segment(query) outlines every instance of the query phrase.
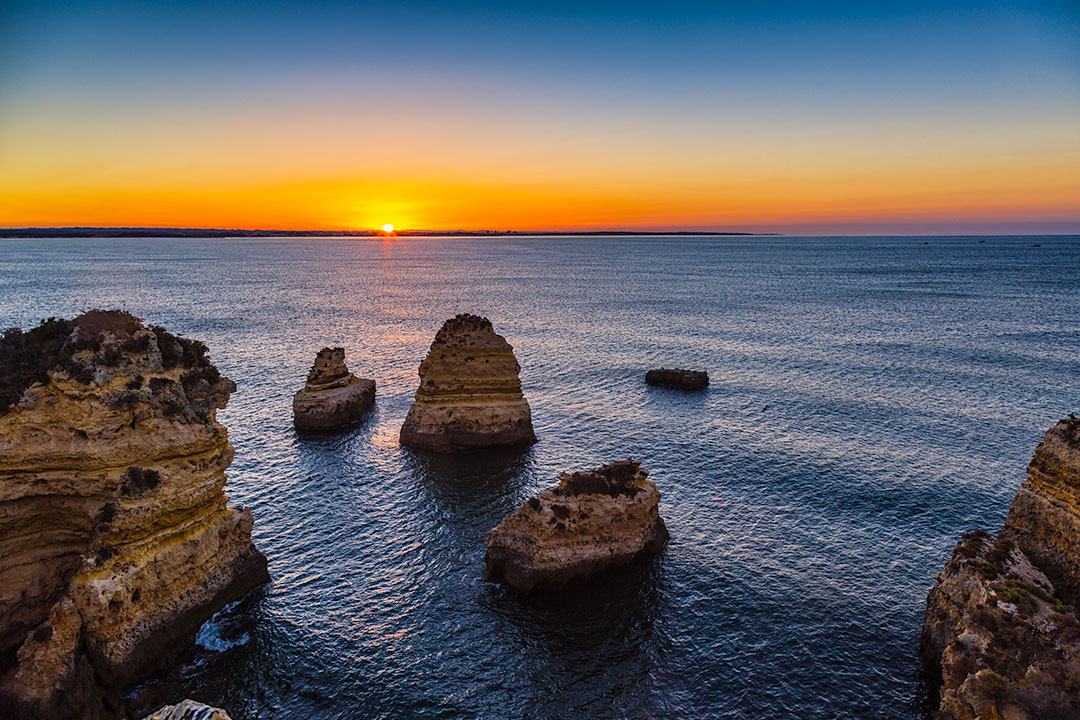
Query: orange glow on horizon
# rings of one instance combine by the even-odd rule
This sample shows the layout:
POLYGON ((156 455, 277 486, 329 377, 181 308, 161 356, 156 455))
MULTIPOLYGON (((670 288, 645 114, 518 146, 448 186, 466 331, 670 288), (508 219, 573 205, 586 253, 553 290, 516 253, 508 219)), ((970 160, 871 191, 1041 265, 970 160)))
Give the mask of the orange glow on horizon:
POLYGON ((333 158, 314 164, 305 142, 282 134, 276 157, 267 157, 261 144, 230 150, 217 146, 186 147, 187 156, 155 141, 120 138, 110 145, 95 137, 73 138, 58 131, 37 140, 37 128, 26 128, 27 141, 0 155, 0 227, 180 227, 333 230, 382 227, 392 217, 394 227, 433 230, 517 230, 680 229, 751 230, 779 226, 968 221, 1012 222, 1037 221, 1080 222, 1080 136, 1031 136, 1028 152, 994 153, 985 144, 997 137, 887 143, 876 137, 856 139, 824 133, 814 144, 801 137, 747 138, 745 147, 733 141, 671 136, 650 147, 569 146, 556 153, 520 143, 520 138, 488 138, 489 148, 461 158, 454 143, 424 148, 424 164, 380 156, 365 159, 343 138, 333 158))

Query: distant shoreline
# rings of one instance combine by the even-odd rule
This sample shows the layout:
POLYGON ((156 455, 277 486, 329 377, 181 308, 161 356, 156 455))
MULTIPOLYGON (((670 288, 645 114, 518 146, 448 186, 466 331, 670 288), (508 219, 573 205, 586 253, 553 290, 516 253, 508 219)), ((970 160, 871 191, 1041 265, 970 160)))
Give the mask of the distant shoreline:
POLYGON ((576 231, 455 230, 451 231, 421 230, 401 230, 390 234, 373 230, 334 231, 318 230, 201 229, 197 228, 116 228, 72 227, 68 228, 0 228, 0 237, 13 238, 104 238, 145 237, 149 238, 216 237, 226 238, 239 237, 490 237, 539 236, 756 236, 779 235, 779 233, 723 232, 709 231, 576 231))

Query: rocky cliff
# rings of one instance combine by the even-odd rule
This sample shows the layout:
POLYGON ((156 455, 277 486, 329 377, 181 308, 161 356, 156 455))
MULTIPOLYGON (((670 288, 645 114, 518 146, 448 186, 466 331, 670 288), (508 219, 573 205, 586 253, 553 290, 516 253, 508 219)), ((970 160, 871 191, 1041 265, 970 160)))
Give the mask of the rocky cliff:
POLYGON ((508 342, 494 331, 490 320, 465 313, 446 321, 439 331, 419 369, 420 385, 400 433, 402 445, 441 451, 493 446, 526 445, 537 441, 532 425, 530 408, 522 393, 519 375, 520 367, 508 342))
POLYGON ((1080 419, 1063 420, 1048 431, 1028 468, 1028 476, 1013 502, 1003 532, 996 538, 980 530, 966 535, 954 551, 929 595, 920 648, 937 691, 936 716, 940 720, 1044 720, 1080 717, 1080 622, 1077 615, 1076 580, 1080 572, 1078 496, 1080 484, 1080 419))
POLYGON ((1070 418, 1059 422, 1046 433, 1027 469, 1027 476, 1011 504, 1004 531, 1047 575, 1058 590, 1071 603, 1080 605, 1080 418, 1070 418))
POLYGON ((526 502, 485 536, 488 577, 523 592, 539 589, 557 589, 572 581, 586 578, 602 570, 629 562, 640 555, 656 550, 668 539, 668 532, 658 513, 659 492, 638 462, 623 460, 590 471, 561 474, 558 484, 526 502))
POLYGON ((360 378, 349 372, 344 360, 344 348, 323 348, 318 354, 308 375, 305 387, 295 394, 293 400, 294 424, 298 430, 332 430, 346 425, 360 418, 374 403, 376 386, 374 380, 360 378))
POLYGON ((0 676, 0 709, 20 716, 106 718, 120 715, 116 692, 154 669, 187 642, 212 613, 268 579, 265 559, 251 543, 252 516, 248 510, 227 506, 224 488, 233 450, 215 416, 236 387, 208 361, 205 345, 173 335, 119 311, 91 311, 71 321, 51 320, 28 332, 8 330, 0 344, 0 676))

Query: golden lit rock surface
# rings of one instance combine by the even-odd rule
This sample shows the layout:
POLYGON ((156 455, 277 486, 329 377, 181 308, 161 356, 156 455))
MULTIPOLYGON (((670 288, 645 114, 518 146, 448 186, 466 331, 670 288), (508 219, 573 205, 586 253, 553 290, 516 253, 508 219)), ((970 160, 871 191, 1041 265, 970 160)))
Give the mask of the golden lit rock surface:
POLYGON ((374 380, 360 378, 349 372, 344 361, 344 348, 323 348, 317 355, 304 387, 293 396, 294 425, 298 430, 333 430, 344 426, 360 418, 374 404, 376 385, 374 380))
POLYGON ((154 670, 192 639, 201 623, 217 610, 268 580, 265 559, 251 542, 252 515, 245 509, 228 507, 224 488, 233 450, 215 416, 236 387, 208 361, 204 345, 143 324, 124 312, 91 311, 71 321, 51 321, 29 332, 7 331, 0 346, 4 386, 0 414, 0 651, 6 659, 0 671, 0 700, 15 714, 30 717, 116 717, 116 691, 154 670))
POLYGON ((968 533, 957 546, 928 597, 920 650, 940 694, 935 717, 941 720, 1035 720, 1080 717, 1080 620, 1077 615, 1075 583, 1079 569, 1076 492, 1080 483, 1080 420, 1063 420, 1048 431, 1028 468, 1029 474, 1013 501, 1004 531, 996 538, 982 531, 968 533))
POLYGON ((1017 544, 1047 575, 1058 589, 1073 603, 1080 603, 1080 418, 1070 418, 1061 421, 1048 430, 1028 467, 1028 475, 1011 504, 1004 530, 1017 544))
POLYGON ((646 479, 649 473, 634 461, 624 459, 590 471, 560 474, 558 484, 526 502, 485 536, 487 570, 489 578, 500 581, 519 591, 529 592, 535 589, 557 589, 572 581, 586 578, 602 570, 629 562, 640 555, 657 550, 668 540, 668 532, 658 512, 659 493, 654 483, 646 479))
POLYGON ((463 314, 446 321, 439 331, 419 369, 420 385, 400 433, 400 440, 403 445, 429 450, 446 451, 481 447, 527 445, 537 441, 532 425, 530 408, 522 393, 519 375, 520 367, 508 342, 494 331, 489 320, 473 315, 463 314))

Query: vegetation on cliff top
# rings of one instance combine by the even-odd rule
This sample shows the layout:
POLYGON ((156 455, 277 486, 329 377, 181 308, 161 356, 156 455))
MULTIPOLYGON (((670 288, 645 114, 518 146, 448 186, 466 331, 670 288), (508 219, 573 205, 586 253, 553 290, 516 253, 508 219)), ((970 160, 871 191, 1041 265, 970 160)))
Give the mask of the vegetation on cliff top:
MULTIPOLYGON (((88 386, 93 381, 97 366, 114 366, 120 363, 125 353, 144 352, 150 349, 151 337, 138 332, 145 327, 138 318, 126 312, 117 310, 91 310, 70 321, 53 317, 41 321, 38 326, 25 332, 19 328, 7 328, 0 337, 0 416, 6 413, 19 401, 26 389, 35 383, 49 384, 52 372, 62 372, 75 381, 88 386), (106 334, 111 335, 115 342, 105 343, 106 334), (93 353, 88 358, 84 350, 93 353)), ((154 334, 164 369, 187 368, 181 380, 185 387, 202 379, 212 384, 220 380, 220 374, 207 357, 207 348, 203 343, 174 335, 159 326, 149 326, 154 334)))

